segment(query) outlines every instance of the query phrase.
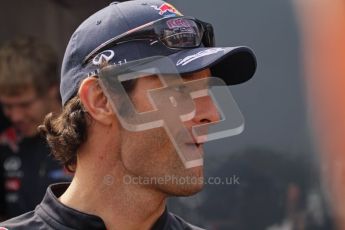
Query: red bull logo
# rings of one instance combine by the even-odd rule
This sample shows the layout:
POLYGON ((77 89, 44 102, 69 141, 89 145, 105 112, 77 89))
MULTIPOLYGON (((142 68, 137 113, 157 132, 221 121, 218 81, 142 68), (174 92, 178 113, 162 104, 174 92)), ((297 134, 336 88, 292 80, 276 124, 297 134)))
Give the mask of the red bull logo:
POLYGON ((159 7, 155 5, 150 6, 152 7, 156 10, 160 12, 159 13, 160 15, 164 15, 166 13, 172 13, 177 15, 182 16, 182 15, 175 7, 168 3, 165 3, 159 6, 159 7))

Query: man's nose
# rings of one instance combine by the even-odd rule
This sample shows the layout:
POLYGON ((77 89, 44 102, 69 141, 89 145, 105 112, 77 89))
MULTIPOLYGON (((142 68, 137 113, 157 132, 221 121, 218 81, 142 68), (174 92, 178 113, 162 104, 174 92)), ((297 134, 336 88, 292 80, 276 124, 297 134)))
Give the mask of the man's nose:
POLYGON ((192 118, 193 123, 197 124, 201 124, 215 122, 220 120, 221 118, 220 114, 215 104, 210 96, 202 96, 204 97, 194 98, 195 108, 195 115, 193 119, 192 118))
POLYGON ((5 110, 5 115, 14 123, 16 123, 22 121, 24 117, 24 113, 23 112, 20 108, 16 107, 12 107, 14 108, 11 108, 6 111, 5 110))

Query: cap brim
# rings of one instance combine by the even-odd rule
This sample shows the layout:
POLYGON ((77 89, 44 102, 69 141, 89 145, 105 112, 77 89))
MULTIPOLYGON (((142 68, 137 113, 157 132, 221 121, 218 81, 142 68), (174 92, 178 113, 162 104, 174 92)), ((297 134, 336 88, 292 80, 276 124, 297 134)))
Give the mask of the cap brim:
POLYGON ((256 58, 252 50, 247 47, 242 46, 238 47, 224 47, 200 48, 184 50, 170 55, 168 56, 176 65, 177 70, 182 74, 187 73, 191 73, 205 69, 210 68, 213 75, 214 76, 222 78, 228 85, 240 84, 250 79, 254 75, 256 68, 256 58))

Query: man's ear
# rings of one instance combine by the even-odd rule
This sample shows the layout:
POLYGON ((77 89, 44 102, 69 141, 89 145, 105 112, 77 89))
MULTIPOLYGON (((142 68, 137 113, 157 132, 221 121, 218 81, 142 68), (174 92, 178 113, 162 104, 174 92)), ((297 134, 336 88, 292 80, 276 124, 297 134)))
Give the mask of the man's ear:
POLYGON ((93 119, 105 125, 110 125, 114 116, 114 114, 110 104, 102 89, 99 84, 97 79, 93 77, 89 77, 84 79, 81 84, 79 90, 79 96, 82 103, 85 109, 93 119))

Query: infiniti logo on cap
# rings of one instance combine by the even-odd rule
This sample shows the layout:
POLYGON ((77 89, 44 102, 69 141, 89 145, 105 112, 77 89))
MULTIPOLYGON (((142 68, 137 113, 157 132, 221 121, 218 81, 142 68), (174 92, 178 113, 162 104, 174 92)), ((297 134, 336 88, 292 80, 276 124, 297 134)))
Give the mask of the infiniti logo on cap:
POLYGON ((110 50, 106 50, 100 53, 96 56, 93 59, 92 63, 95 65, 99 66, 103 64, 107 63, 111 60, 112 60, 115 55, 114 51, 110 50))

